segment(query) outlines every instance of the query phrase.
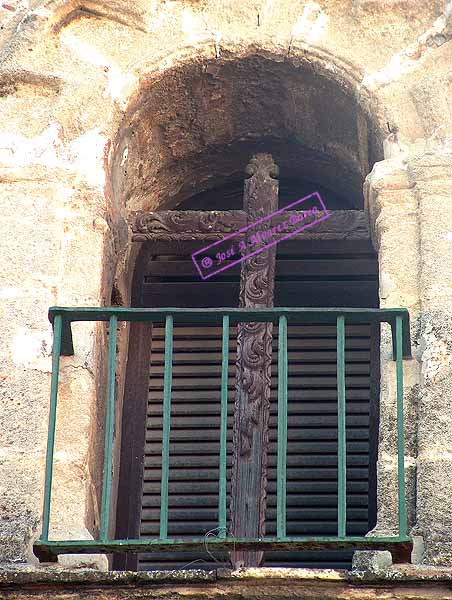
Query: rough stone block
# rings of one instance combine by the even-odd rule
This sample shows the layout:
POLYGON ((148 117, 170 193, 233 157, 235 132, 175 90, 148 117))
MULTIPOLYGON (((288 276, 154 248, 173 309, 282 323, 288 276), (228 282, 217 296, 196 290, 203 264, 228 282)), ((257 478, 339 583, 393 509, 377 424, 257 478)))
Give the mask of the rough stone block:
POLYGON ((386 569, 392 566, 392 557, 390 551, 359 551, 354 553, 353 557, 352 566, 352 571, 360 571, 376 573, 386 569))

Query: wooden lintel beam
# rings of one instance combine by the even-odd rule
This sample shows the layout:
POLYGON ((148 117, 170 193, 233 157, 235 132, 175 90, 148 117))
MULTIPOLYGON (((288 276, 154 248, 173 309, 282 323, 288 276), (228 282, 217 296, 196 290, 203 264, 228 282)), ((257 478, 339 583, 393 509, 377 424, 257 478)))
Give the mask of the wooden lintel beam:
MULTIPOLYGON (((136 213, 132 226, 132 240, 137 242, 152 241, 179 242, 189 241, 212 242, 222 239, 226 236, 235 233, 247 225, 246 211, 161 211, 136 213)), ((338 210, 331 211, 328 218, 301 231, 294 236, 295 239, 310 239, 361 240, 370 238, 368 220, 364 210, 338 210)), ((287 221, 288 226, 284 233, 276 234, 275 238, 279 238, 297 230, 304 224, 300 220, 298 223, 294 216, 301 216, 302 211, 286 211, 272 218, 272 226, 287 221)), ((243 235, 239 234, 236 240, 243 239, 243 235)))
POLYGON ((134 213, 131 225, 132 231, 132 241, 142 242, 147 240, 170 241, 184 241, 188 240, 215 241, 235 232, 244 227, 247 221, 246 214, 243 210, 219 211, 201 211, 191 210, 183 211, 171 210, 169 211, 141 212, 134 213))

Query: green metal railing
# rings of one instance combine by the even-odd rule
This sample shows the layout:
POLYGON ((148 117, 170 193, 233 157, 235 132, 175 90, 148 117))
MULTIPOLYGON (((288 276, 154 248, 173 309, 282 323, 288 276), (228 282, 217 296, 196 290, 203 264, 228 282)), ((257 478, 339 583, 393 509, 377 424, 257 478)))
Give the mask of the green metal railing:
POLYGON ((294 308, 251 309, 188 309, 68 308, 52 307, 49 312, 54 331, 52 375, 42 528, 41 538, 34 545, 35 554, 43 561, 56 560, 57 554, 72 553, 148 552, 155 550, 192 550, 204 548, 205 538, 180 539, 168 537, 168 491, 170 444, 173 329, 174 322, 184 322, 222 325, 222 360, 221 385, 218 529, 219 535, 208 540, 218 549, 304 549, 339 548, 404 550, 405 554, 411 542, 407 536, 407 518, 405 502, 403 404, 403 358, 410 358, 409 314, 406 309, 340 309, 294 308), (290 322, 298 324, 336 324, 337 338, 338 484, 338 518, 337 537, 295 537, 286 535, 286 474, 288 395, 288 354, 287 333, 290 322), (392 331, 393 357, 396 362, 397 443, 398 451, 398 535, 385 537, 346 536, 347 498, 346 494, 347 474, 345 376, 345 326, 359 323, 389 323, 392 331), (227 482, 226 461, 227 457, 228 361, 230 327, 241 322, 271 322, 278 325, 277 494, 277 518, 276 537, 238 539, 227 534, 227 482), (112 480, 112 467, 115 407, 115 387, 117 324, 121 321, 165 322, 165 344, 160 524, 158 539, 112 539, 109 534, 112 480), (78 321, 109 321, 107 401, 100 526, 99 540, 49 540, 49 533, 60 357, 74 354, 71 323, 78 321))

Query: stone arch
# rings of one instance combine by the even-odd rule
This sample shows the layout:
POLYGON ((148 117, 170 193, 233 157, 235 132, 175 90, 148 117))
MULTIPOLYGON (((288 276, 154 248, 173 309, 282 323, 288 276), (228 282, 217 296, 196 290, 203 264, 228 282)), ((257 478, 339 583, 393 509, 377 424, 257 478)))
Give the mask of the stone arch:
POLYGON ((351 186, 354 197, 360 193, 363 175, 369 171, 369 165, 382 158, 383 125, 369 105, 357 91, 353 71, 336 69, 335 77, 325 69, 325 63, 310 56, 308 60, 291 60, 277 54, 251 49, 244 53, 223 59, 198 59, 180 63, 157 77, 146 75, 139 94, 128 111, 113 145, 115 153, 112 159, 112 182, 114 194, 120 196, 128 209, 174 206, 183 199, 240 171, 240 160, 259 146, 259 139, 273 147, 285 171, 317 169, 312 176, 331 180, 332 172, 343 177, 344 187, 351 186), (156 179, 168 179, 162 190, 155 183, 156 179), (280 145, 290 146, 285 151, 280 145))
MULTIPOLYGON (((173 208, 191 196, 243 177, 243 169, 252 153, 263 150, 272 152, 280 166, 282 177, 307 178, 311 183, 335 190, 346 207, 363 208, 362 185, 373 164, 382 159, 386 125, 377 99, 360 88, 357 70, 342 61, 334 62, 327 52, 296 52, 289 58, 282 53, 252 46, 215 60, 201 47, 196 57, 187 59, 184 51, 166 61, 172 65, 145 65, 141 67, 140 88, 135 90, 109 151, 109 169, 108 192, 117 222, 129 221, 136 210, 173 208), (329 110, 335 105, 337 112, 329 110)), ((118 281, 123 297, 127 297, 128 275, 125 286, 118 281)), ((116 278, 121 279, 124 267, 123 262, 116 278)))
MULTIPOLYGON (((281 56, 251 48, 248 52, 221 60, 189 60, 162 72, 144 76, 140 95, 135 95, 113 142, 110 157, 112 204, 120 217, 130 222, 136 210, 167 209, 176 207, 191 197, 235 179, 243 179, 243 170, 252 154, 258 151, 270 151, 279 165, 282 177, 296 174, 316 185, 324 185, 327 190, 338 188, 338 207, 363 208, 362 186, 374 163, 382 159, 386 125, 375 107, 379 104, 359 91, 354 71, 328 68, 317 57, 293 61, 281 56), (331 118, 331 106, 339 107, 345 128, 331 118), (299 106, 294 110, 293 93, 300 95, 299 106), (265 89, 265 98, 256 94, 255 89, 265 89), (316 131, 313 123, 321 126, 321 131, 316 131)), ((130 298, 130 284, 138 249, 128 244, 124 260, 116 273, 116 284, 123 298, 130 298)), ((126 346, 124 342, 123 355, 125 364, 126 346)))

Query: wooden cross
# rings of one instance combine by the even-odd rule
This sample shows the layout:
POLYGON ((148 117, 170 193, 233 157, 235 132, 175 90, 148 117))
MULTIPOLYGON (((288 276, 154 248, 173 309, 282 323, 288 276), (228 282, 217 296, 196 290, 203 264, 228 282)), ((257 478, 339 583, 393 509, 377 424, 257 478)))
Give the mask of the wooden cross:
MULTIPOLYGON (((259 538, 265 536, 265 522, 267 475, 267 459, 272 357, 272 325, 267 323, 243 323, 238 325, 236 376, 236 398, 234 420, 232 486, 231 497, 231 535, 237 538, 259 538)), ((269 154, 256 154, 248 164, 244 192, 244 211, 165 211, 136 213, 132 224, 133 240, 141 242, 151 240, 157 244, 155 252, 158 253, 158 242, 191 242, 195 239, 205 243, 219 240, 278 209, 278 168, 269 154)), ((242 262, 241 272, 239 306, 249 308, 273 307, 276 251, 274 246, 242 262)), ((330 218, 305 231, 295 234, 294 239, 368 239, 369 235, 367 220, 363 211, 331 211, 330 218)), ((259 566, 263 557, 263 551, 232 551, 233 567, 259 566)), ((279 219, 287 221, 294 212, 288 212, 272 220, 271 225, 275 225, 279 219)), ((299 229, 300 224, 293 224, 293 230, 299 229)), ((246 231, 240 238, 247 241, 246 231)), ((265 229, 265 223, 259 230, 265 229)))

